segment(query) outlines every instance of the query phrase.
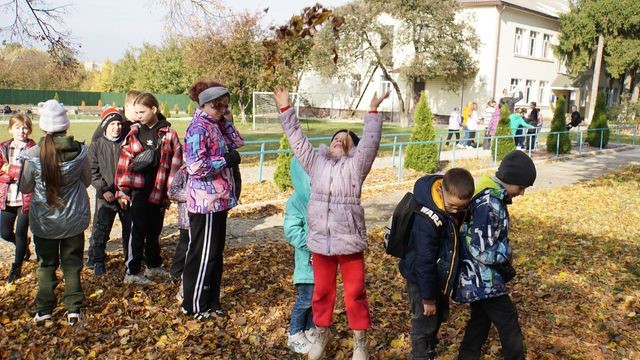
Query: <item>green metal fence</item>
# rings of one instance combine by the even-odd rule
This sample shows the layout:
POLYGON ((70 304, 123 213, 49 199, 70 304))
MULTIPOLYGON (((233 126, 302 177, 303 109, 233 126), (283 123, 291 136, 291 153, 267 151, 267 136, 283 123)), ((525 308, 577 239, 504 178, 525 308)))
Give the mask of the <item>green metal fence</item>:
MULTIPOLYGON (((124 104, 125 93, 97 92, 68 91, 62 90, 35 90, 13 89, 0 89, 0 105, 8 104, 15 105, 37 104, 40 102, 55 98, 57 93, 58 100, 66 105, 77 106, 88 106, 107 105, 114 105, 121 108, 124 104)), ((186 111, 188 105, 191 101, 186 94, 154 94, 160 103, 167 104, 172 112, 177 105, 180 111, 186 111)))

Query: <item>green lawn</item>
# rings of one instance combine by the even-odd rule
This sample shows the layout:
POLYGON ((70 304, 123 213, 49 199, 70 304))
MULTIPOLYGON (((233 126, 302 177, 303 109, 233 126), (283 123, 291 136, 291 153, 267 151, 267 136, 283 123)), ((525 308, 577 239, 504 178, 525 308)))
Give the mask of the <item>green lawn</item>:
MULTIPOLYGON (((280 123, 275 122, 256 124, 256 130, 252 130, 252 125, 249 121, 245 124, 237 123, 239 131, 248 143, 240 150, 244 152, 260 150, 261 143, 249 143, 255 141, 266 141, 264 150, 277 150, 279 146, 279 141, 283 133, 280 123)), ((361 135, 363 127, 363 121, 353 122, 341 122, 310 120, 303 119, 302 124, 305 134, 311 138, 324 137, 331 137, 336 130, 347 128, 361 135)), ((78 140, 90 144, 92 135, 98 124, 98 120, 94 117, 95 121, 88 121, 76 122, 73 116, 71 116, 72 124, 68 132, 78 140)), ((389 124, 383 124, 383 134, 407 134, 398 137, 397 141, 408 141, 408 135, 412 129, 389 124)), ((169 119, 173 126, 182 138, 190 121, 185 119, 169 119)), ((36 123, 31 137, 37 140, 43 135, 36 123)), ((258 162, 258 155, 243 158, 244 163, 258 162)), ((313 140, 314 147, 324 143, 328 143, 328 139, 313 140)), ((392 143, 395 138, 386 136, 382 138, 382 143, 392 143)), ((381 153, 391 153, 392 147, 381 147, 381 153)), ((264 157, 266 161, 275 159, 276 154, 268 154, 264 157)), ((0 139, 9 138, 10 134, 6 132, 4 137, 0 136, 0 139)))

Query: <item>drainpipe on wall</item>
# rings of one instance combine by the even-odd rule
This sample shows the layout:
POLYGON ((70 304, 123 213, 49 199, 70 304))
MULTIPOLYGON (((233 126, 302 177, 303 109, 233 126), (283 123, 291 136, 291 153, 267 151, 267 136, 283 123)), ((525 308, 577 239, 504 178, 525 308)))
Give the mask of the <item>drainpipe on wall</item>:
POLYGON ((492 90, 492 100, 499 101, 496 97, 497 75, 498 68, 499 52, 500 47, 501 29, 501 17, 502 13, 505 9, 505 5, 502 3, 502 7, 499 11, 497 19, 497 30, 496 47, 494 67, 494 74, 492 90))

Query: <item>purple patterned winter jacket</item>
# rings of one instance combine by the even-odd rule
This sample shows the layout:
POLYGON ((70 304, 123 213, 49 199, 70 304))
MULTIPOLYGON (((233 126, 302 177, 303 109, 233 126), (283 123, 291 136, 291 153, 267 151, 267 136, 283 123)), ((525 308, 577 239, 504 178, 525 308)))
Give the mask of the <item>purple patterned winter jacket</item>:
POLYGON ((238 148, 244 145, 244 140, 237 131, 232 122, 225 119, 221 119, 224 123, 215 122, 204 112, 200 109, 195 109, 191 122, 186 131, 184 146, 186 168, 189 176, 187 197, 188 211, 192 213, 204 214, 223 211, 233 208, 238 204, 234 192, 234 183, 233 172, 227 165, 223 155, 231 148, 238 148))
POLYGON ((307 208, 309 233, 307 244, 311 252, 329 256, 354 254, 364 251, 368 246, 364 216, 364 210, 360 203, 362 185, 370 170, 378 150, 381 136, 382 118, 380 114, 370 113, 365 115, 363 135, 357 147, 352 148, 349 154, 340 158, 328 158, 328 148, 323 145, 317 153, 302 131, 299 120, 295 113, 295 109, 291 108, 280 114, 280 120, 293 152, 311 178, 311 196, 307 208))

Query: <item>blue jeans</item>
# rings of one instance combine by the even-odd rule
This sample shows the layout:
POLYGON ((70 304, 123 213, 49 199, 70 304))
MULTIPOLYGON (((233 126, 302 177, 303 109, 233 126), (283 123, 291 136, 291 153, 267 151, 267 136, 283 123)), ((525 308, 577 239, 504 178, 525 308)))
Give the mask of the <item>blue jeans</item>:
POLYGON ((290 335, 293 335, 302 331, 315 327, 313 322, 312 303, 314 284, 296 284, 298 294, 294 305, 292 311, 290 323, 290 335))

